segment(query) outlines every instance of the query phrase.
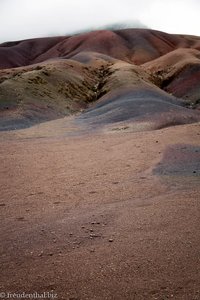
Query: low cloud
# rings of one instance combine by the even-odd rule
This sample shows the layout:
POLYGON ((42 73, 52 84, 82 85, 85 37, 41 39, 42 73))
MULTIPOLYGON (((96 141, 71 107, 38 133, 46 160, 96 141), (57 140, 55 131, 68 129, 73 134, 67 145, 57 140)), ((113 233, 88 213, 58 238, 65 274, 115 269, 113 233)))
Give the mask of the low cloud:
POLYGON ((197 15, 200 8, 200 3, 196 0, 169 0, 165 1, 155 0, 108 0, 44 0, 0 0, 0 42, 53 35, 63 35, 78 32, 99 28, 117 26, 126 27, 149 27, 154 29, 177 33, 183 33, 200 34, 200 20, 197 15))

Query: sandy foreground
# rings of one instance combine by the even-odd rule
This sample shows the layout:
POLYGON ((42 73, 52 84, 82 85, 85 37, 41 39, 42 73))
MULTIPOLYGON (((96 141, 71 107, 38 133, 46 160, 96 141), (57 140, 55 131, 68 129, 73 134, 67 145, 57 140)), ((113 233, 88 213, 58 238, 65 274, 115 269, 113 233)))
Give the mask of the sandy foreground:
POLYGON ((181 299, 185 300, 200 299, 200 217, 199 213, 200 203, 200 124, 196 124, 172 127, 160 130, 143 132, 127 132, 123 130, 76 136, 67 136, 58 130, 60 121, 52 121, 48 132, 48 123, 25 130, 0 133, 0 182, 1 244, 0 249, 1 259, 0 292, 9 293, 51 293, 51 299, 81 300, 106 299, 120 300, 125 299, 181 299))

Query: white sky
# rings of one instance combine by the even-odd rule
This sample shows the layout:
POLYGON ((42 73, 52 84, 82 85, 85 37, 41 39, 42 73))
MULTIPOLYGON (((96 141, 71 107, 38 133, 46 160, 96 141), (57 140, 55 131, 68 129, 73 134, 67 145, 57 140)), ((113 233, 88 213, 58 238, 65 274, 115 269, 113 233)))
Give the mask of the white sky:
POLYGON ((180 33, 196 35, 200 35, 200 0, 0 0, 0 42, 45 36, 58 35, 63 35, 82 30, 119 22, 133 22, 138 21, 146 26, 150 28, 172 33, 180 33))

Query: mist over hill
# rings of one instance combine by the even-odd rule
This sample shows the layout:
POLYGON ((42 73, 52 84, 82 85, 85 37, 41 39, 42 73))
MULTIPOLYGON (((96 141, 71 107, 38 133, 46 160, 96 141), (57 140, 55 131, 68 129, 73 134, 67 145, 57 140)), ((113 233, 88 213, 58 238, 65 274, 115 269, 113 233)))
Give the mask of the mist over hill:
POLYGON ((132 21, 127 21, 121 22, 109 23, 102 26, 91 27, 81 30, 73 32, 72 30, 72 34, 80 34, 93 31, 104 30, 116 30, 132 28, 148 28, 148 26, 147 26, 139 21, 140 20, 136 20, 132 21))

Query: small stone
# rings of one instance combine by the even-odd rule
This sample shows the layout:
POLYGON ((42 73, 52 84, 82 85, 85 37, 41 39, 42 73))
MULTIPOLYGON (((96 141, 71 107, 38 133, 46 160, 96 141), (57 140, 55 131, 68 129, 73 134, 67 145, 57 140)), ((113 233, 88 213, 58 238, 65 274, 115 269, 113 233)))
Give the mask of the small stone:
POLYGON ((53 256, 53 253, 49 253, 48 256, 53 256))
POLYGON ((24 221, 26 219, 23 217, 17 217, 16 220, 20 221, 24 221))
POLYGON ((109 239, 109 242, 113 242, 113 239, 109 239))
POLYGON ((38 255, 40 258, 43 254, 43 251, 41 251, 38 255))
POLYGON ((92 233, 91 232, 90 237, 98 237, 98 235, 94 233, 92 233))
POLYGON ((90 232, 93 232, 93 229, 90 229, 90 232))
POLYGON ((74 235, 72 234, 74 233, 69 233, 70 236, 74 235))

